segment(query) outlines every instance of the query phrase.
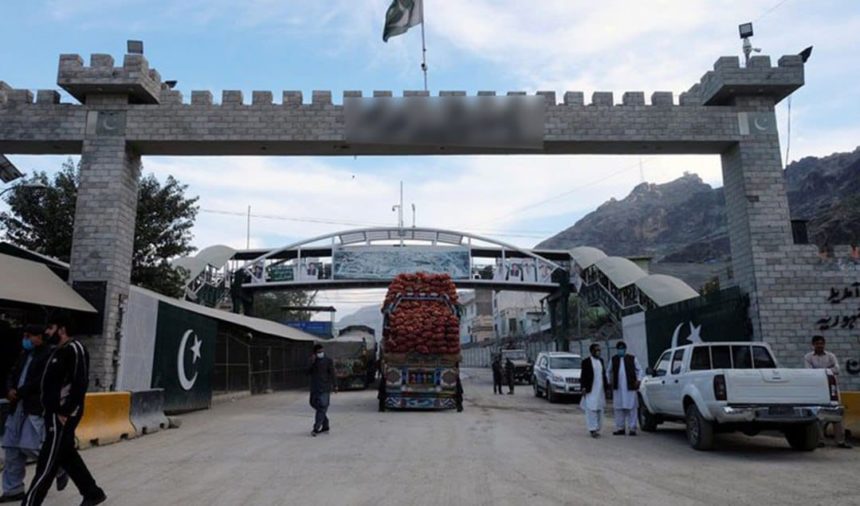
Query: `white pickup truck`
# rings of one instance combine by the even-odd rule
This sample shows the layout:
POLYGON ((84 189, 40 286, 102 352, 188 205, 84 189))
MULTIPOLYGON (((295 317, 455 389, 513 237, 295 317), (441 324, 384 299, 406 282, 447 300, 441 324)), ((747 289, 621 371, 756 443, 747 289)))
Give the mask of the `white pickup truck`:
POLYGON ((758 342, 720 342, 716 343, 700 343, 672 348, 662 354, 654 368, 650 368, 640 387, 639 421, 643 431, 654 431, 662 421, 685 421, 688 441, 696 450, 707 450, 713 447, 714 433, 739 431, 754 436, 763 430, 778 430, 783 432, 790 446, 795 450, 810 451, 816 448, 819 438, 818 421, 838 421, 843 416, 835 377, 825 370, 779 368, 768 345, 758 342))

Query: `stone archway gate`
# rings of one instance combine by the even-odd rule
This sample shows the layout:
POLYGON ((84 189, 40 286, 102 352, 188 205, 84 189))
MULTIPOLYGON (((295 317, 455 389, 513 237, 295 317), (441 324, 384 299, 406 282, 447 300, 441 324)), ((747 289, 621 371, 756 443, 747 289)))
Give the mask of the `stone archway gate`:
MULTIPOLYGON (((828 310, 827 290, 855 281, 856 275, 838 271, 817 272, 815 247, 793 245, 773 106, 804 83, 804 68, 800 56, 783 56, 774 67, 767 56, 754 56, 744 68, 736 57, 723 57, 676 102, 671 92, 654 92, 646 105, 644 92, 625 92, 618 106, 609 92, 595 92, 587 105, 581 92, 566 92, 559 104, 554 92, 543 92, 543 138, 537 150, 500 146, 413 145, 351 142, 347 139, 344 106, 333 104, 330 91, 314 91, 308 104, 299 91, 285 91, 281 104, 274 104, 271 91, 255 91, 249 104, 240 91, 224 91, 219 105, 208 91, 193 91, 187 104, 180 93, 169 88, 141 54, 126 54, 120 67, 109 54, 93 54, 87 67, 79 55, 61 55, 57 83, 81 103, 62 103, 56 90, 38 90, 15 89, 0 81, 0 152, 8 154, 81 154, 82 174, 77 204, 70 280, 104 308, 101 334, 89 340, 95 384, 108 389, 114 384, 122 307, 128 292, 141 155, 221 155, 498 154, 521 153, 562 154, 666 154, 695 153, 720 155, 722 162, 735 280, 751 298, 751 317, 756 338, 768 340, 785 361, 800 353, 819 315, 802 313, 828 310)), ((393 93, 375 91, 371 101, 388 99, 393 93)), ((441 92, 441 96, 463 96, 464 92, 441 92)), ((404 96, 427 96, 424 92, 404 92, 404 96)), ((344 97, 361 97, 361 92, 345 92, 344 97)))

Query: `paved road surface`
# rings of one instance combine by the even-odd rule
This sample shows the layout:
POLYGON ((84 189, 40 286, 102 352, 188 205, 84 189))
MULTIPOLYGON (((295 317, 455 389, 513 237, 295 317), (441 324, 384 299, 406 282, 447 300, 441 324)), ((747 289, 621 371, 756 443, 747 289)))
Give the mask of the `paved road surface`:
MULTIPOLYGON (((608 435, 596 441, 587 436, 582 413, 575 404, 552 404, 533 397, 529 387, 519 387, 515 396, 493 396, 488 371, 470 370, 466 382, 465 412, 376 412, 375 392, 343 392, 333 396, 332 433, 311 439, 312 413, 304 393, 280 393, 243 399, 184 417, 183 428, 87 451, 83 455, 114 505, 364 505, 424 505, 428 506, 590 504, 612 505, 787 504, 860 504, 860 450, 821 449, 812 453, 793 453, 782 439, 768 437, 722 436, 720 451, 701 453, 688 448, 680 424, 634 438, 608 435)), ((71 486, 62 493, 52 491, 46 504, 77 504, 76 490, 71 486)))

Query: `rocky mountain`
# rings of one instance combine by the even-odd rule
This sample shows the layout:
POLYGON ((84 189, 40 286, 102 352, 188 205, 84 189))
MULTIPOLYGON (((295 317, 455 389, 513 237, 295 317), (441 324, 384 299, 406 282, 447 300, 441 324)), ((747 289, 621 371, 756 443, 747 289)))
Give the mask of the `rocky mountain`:
MULTIPOLYGON (((624 200, 611 199, 564 231, 538 244, 538 248, 565 249, 580 245, 596 246, 609 254, 622 256, 651 255, 659 262, 724 262, 730 254, 726 225, 725 202, 722 188, 712 188, 694 174, 686 173, 681 178, 664 184, 639 184, 624 200)), ((852 152, 834 154, 823 158, 807 157, 790 164, 785 172, 791 218, 809 220, 809 239, 820 246, 856 243, 860 238, 860 146, 852 152)))
POLYGON ((377 338, 381 338, 383 325, 383 316, 380 310, 381 306, 381 300, 380 303, 375 305, 364 306, 352 313, 341 318, 337 322, 337 328, 341 329, 347 326, 354 325, 363 325, 371 327, 375 330, 377 338))

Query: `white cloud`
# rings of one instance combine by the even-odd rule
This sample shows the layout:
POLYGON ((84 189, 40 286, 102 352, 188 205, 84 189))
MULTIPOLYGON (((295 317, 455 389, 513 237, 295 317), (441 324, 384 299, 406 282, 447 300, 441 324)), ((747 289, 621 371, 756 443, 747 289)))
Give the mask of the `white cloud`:
MULTIPOLYGON (((323 234, 361 226, 377 226, 397 223, 391 207, 398 199, 398 174, 405 178, 405 223, 411 224, 411 204, 416 203, 418 225, 469 231, 526 245, 538 242, 539 237, 507 237, 506 232, 518 232, 522 235, 546 236, 556 232, 540 226, 541 219, 558 215, 581 216, 611 197, 622 198, 640 181, 639 157, 557 156, 476 156, 459 157, 401 158, 399 167, 386 174, 356 170, 348 159, 235 157, 231 158, 185 158, 159 157, 144 159, 145 170, 163 177, 169 174, 189 185, 189 195, 199 195, 202 210, 232 212, 236 215, 202 212, 195 227, 196 243, 200 248, 215 243, 244 247, 247 205, 251 206, 253 215, 279 216, 282 220, 252 217, 251 234, 256 244, 274 247, 323 234), (410 176, 409 171, 433 174, 433 178, 410 176)), ((721 180, 718 157, 678 156, 641 157, 645 177, 650 182, 667 182, 687 171, 698 172, 705 181, 718 186, 721 180)))

